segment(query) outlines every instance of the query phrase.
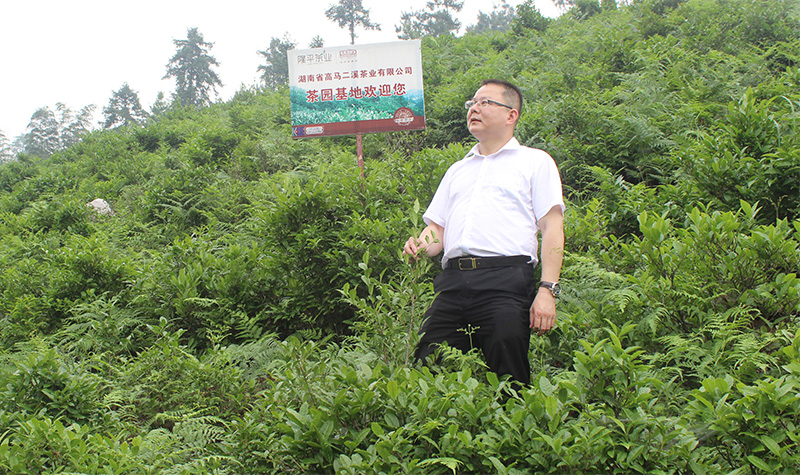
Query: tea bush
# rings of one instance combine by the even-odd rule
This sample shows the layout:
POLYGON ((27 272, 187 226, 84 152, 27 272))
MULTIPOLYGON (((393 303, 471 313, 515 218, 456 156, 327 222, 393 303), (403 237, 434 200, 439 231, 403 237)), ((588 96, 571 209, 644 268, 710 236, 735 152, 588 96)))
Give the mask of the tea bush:
POLYGON ((113 376, 114 389, 106 399, 123 420, 128 420, 146 428, 153 429, 165 427, 171 430, 183 416, 192 414, 211 415, 223 421, 240 413, 250 404, 257 391, 254 380, 242 380, 239 366, 227 362, 223 355, 217 357, 213 350, 201 359, 190 353, 187 347, 179 343, 181 332, 169 333, 166 321, 162 320, 159 326, 152 329, 157 335, 155 343, 149 348, 133 358, 121 373, 113 376))
MULTIPOLYGON (((260 242, 269 253, 272 273, 283 278, 273 283, 272 291, 281 297, 273 305, 270 325, 283 334, 301 330, 323 335, 331 331, 346 333, 346 325, 352 320, 353 312, 341 299, 338 291, 347 283, 352 288, 361 280, 355 257, 368 253, 375 266, 386 270, 388 276, 403 271, 395 254, 409 234, 418 232, 418 228, 410 226, 414 199, 432 199, 432 191, 425 189, 410 196, 406 194, 413 187, 409 179, 412 170, 410 164, 398 163, 401 157, 393 157, 384 162, 375 162, 368 170, 365 179, 358 175, 357 170, 339 160, 331 164, 316 163, 312 173, 295 173, 274 177, 263 190, 264 196, 255 204, 252 221, 247 225, 254 242, 260 242), (396 169, 405 171, 398 175, 396 169)), ((433 173, 443 173, 443 163, 455 160, 464 149, 454 148, 445 151, 421 154, 412 162, 433 173)))
POLYGON ((797 219, 800 206, 796 198, 800 195, 800 163, 797 157, 798 144, 795 132, 794 103, 797 99, 790 96, 773 97, 767 100, 760 100, 753 90, 748 89, 738 102, 728 105, 728 112, 720 124, 706 133, 701 133, 701 140, 691 145, 679 159, 681 166, 692 178, 699 189, 710 198, 718 202, 727 209, 736 210, 740 200, 759 205, 762 210, 759 220, 766 225, 776 219, 797 219))
POLYGON ((795 325, 800 303, 800 278, 796 275, 800 245, 792 228, 784 220, 765 227, 756 223, 757 209, 743 202, 739 213, 703 212, 696 208, 687 214, 684 227, 675 226, 670 220, 644 212, 639 216, 642 238, 635 237, 629 242, 616 241, 618 252, 605 255, 607 264, 631 269, 629 289, 637 295, 636 302, 649 302, 640 312, 657 315, 654 334, 662 337, 661 342, 668 345, 663 359, 671 366, 679 368, 684 376, 696 375, 703 379, 714 374, 725 354, 724 368, 747 380, 758 377, 761 372, 776 370, 776 362, 772 354, 776 346, 785 344, 773 331, 795 325), (769 332, 752 332, 764 326, 769 332))
POLYGON ((791 473, 800 461, 800 439, 797 435, 797 427, 800 420, 800 386, 798 358, 798 336, 792 343, 783 348, 784 355, 790 357, 779 377, 763 378, 751 384, 737 383, 730 376, 704 379, 701 388, 695 390, 687 407, 687 417, 696 425, 703 447, 709 447, 707 464, 726 471, 746 467, 753 472, 762 471, 772 473, 791 473))
POLYGON ((0 473, 7 474, 34 475, 72 473, 102 474, 146 473, 143 464, 138 463, 136 457, 142 441, 137 437, 130 441, 122 441, 109 435, 93 434, 88 426, 76 424, 66 425, 61 421, 45 417, 31 417, 20 422, 16 431, 10 435, 5 435, 0 443, 0 473))
POLYGON ((4 416, 2 430, 6 430, 30 416, 42 416, 81 424, 102 420, 103 407, 102 396, 108 389, 103 380, 79 363, 69 361, 69 357, 59 354, 55 348, 49 348, 22 354, 13 360, 10 367, 0 369, 0 395, 3 401, 2 411, 4 416))
POLYGON ((652 369, 637 359, 635 351, 623 348, 617 336, 598 344, 591 353, 575 352, 578 374, 594 374, 606 379, 609 369, 621 374, 609 393, 627 399, 619 414, 603 400, 593 400, 596 388, 565 376, 554 382, 541 375, 532 388, 518 392, 490 373, 476 380, 471 369, 433 373, 429 370, 389 366, 360 349, 289 341, 283 372, 273 370, 263 404, 256 405, 243 421, 238 422, 235 457, 252 473, 270 473, 277 470, 349 473, 404 471, 410 473, 538 472, 553 473, 568 471, 589 472, 618 470, 628 473, 645 473, 688 465, 697 441, 659 399, 669 393, 649 390, 655 377, 652 369))

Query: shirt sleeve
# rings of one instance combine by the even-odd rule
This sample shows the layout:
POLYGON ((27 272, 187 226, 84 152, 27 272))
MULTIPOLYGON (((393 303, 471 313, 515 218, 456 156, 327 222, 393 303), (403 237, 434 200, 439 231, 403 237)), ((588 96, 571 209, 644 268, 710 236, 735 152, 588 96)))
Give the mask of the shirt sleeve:
POLYGON ((434 223, 442 227, 446 227, 446 212, 450 194, 451 168, 445 174, 440 183, 426 211, 423 215, 423 221, 428 225, 434 223))
POLYGON ((538 169, 534 175, 532 184, 533 210, 537 221, 548 213, 554 206, 559 206, 563 214, 565 210, 562 187, 559 171, 552 157, 545 152, 540 151, 542 155, 538 169))

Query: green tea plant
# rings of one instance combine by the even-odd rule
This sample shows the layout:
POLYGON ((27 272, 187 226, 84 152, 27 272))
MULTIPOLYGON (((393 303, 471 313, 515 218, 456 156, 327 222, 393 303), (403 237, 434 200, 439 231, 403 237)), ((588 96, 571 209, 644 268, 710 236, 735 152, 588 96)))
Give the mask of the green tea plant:
MULTIPOLYGON (((342 300, 339 291, 347 283, 351 289, 362 280, 357 260, 368 251, 372 265, 386 270, 387 277, 402 272, 405 267, 399 264, 395 251, 405 239, 407 215, 413 213, 411 203, 403 194, 405 184, 395 174, 393 162, 376 162, 366 177, 360 177, 358 170, 342 158, 330 164, 316 163, 312 172, 298 172, 276 176, 262 189, 263 196, 254 208, 252 219, 247 223, 248 232, 254 241, 262 244, 270 259, 272 273, 283 278, 273 283, 273 293, 278 295, 268 311, 272 326, 285 335, 298 331, 312 332, 318 336, 331 332, 344 333, 353 316, 353 309, 342 300)), ((426 159, 441 159, 438 155, 429 154, 426 159)))
POLYGON ((731 211, 738 208, 740 200, 759 204, 761 211, 759 221, 765 225, 782 218, 797 219, 799 205, 796 198, 800 195, 800 165, 798 161, 795 107, 796 98, 790 95, 773 97, 767 100, 760 100, 754 90, 748 89, 737 102, 729 103, 727 113, 720 125, 706 133, 701 133, 699 141, 687 148, 680 160, 681 167, 691 177, 702 192, 731 211))
POLYGON ((104 407, 102 400, 103 395, 108 389, 105 382, 82 364, 71 361, 69 357, 61 354, 54 348, 42 348, 37 351, 26 352, 15 356, 12 360, 12 367, 0 369, 0 395, 4 402, 2 408, 4 414, 2 430, 8 430, 12 423, 24 420, 29 416, 40 416, 83 424, 92 421, 96 422, 102 420, 104 407))
MULTIPOLYGON (((411 260, 398 250, 397 266, 407 272, 395 272, 395 277, 387 283, 382 282, 385 272, 373 278, 369 252, 365 253, 362 262, 357 265, 363 272, 361 279, 366 288, 365 297, 360 297, 356 288, 351 288, 347 282, 341 290, 346 302, 358 309, 357 318, 353 325, 361 343, 381 356, 384 362, 390 367, 400 360, 407 365, 411 362, 412 350, 418 340, 417 331, 422 322, 422 316, 432 300, 432 282, 424 280, 429 274, 433 263, 428 259, 411 260), (404 347, 403 355, 396 351, 404 347), (404 345, 398 343, 405 341, 404 345)), ((413 212, 408 219, 411 225, 408 231, 410 235, 419 229, 419 202, 415 201, 413 212)))
POLYGON ((180 342, 182 331, 172 332, 166 320, 162 319, 158 326, 151 328, 157 336, 155 343, 125 366, 124 370, 114 377, 114 389, 109 394, 107 401, 121 418, 151 429, 166 427, 171 430, 177 422, 169 414, 203 413, 200 415, 211 414, 223 420, 241 412, 251 401, 255 394, 255 380, 241 381, 239 366, 228 364, 225 358, 216 359, 213 351, 202 357, 195 356, 180 342))
POLYGON ((582 341, 583 352, 576 352, 574 366, 577 378, 575 382, 580 386, 585 387, 585 391, 575 391, 577 395, 589 395, 600 398, 596 401, 585 401, 578 398, 574 403, 586 406, 598 403, 614 417, 619 419, 623 410, 644 405, 652 398, 652 390, 664 384, 656 378, 648 375, 649 369, 641 358, 643 350, 634 347, 622 348, 622 338, 636 326, 632 322, 620 329, 608 321, 610 327, 608 331, 609 337, 594 344, 582 341))
MULTIPOLYGON (((793 237, 793 231, 784 220, 768 227, 756 224, 755 216, 758 210, 744 202, 738 214, 720 212, 706 213, 696 208, 687 215, 685 228, 674 226, 669 219, 644 213, 640 215, 642 238, 635 237, 628 243, 617 241, 620 259, 617 264, 611 264, 612 253, 605 256, 607 264, 638 267, 630 278, 635 292, 648 296, 651 303, 662 309, 660 325, 673 326, 681 330, 680 334, 671 333, 663 339, 671 345, 669 354, 679 360, 687 358, 695 363, 671 365, 685 368, 691 375, 704 367, 712 371, 720 364, 742 377, 755 377, 757 372, 776 367, 769 351, 778 340, 773 333, 752 334, 752 330, 762 328, 775 329, 791 323, 800 303, 800 281, 792 270, 798 268, 798 251, 800 244, 793 237), (686 343, 693 340, 706 348, 698 353, 687 349, 686 343), (700 365, 696 365, 706 354, 711 358, 700 365)), ((701 372, 701 378, 712 375, 701 372)))
POLYGON ((687 407, 686 417, 697 427, 696 431, 703 447, 709 447, 703 465, 719 470, 762 471, 766 473, 792 473, 800 458, 800 440, 797 436, 797 427, 800 420, 800 398, 798 394, 800 370, 798 363, 798 339, 795 335, 793 342, 782 349, 786 363, 778 376, 766 376, 750 384, 737 382, 729 376, 705 379, 702 386, 694 391, 687 407))
POLYGON ((85 204, 75 198, 57 199, 42 201, 30 204, 23 214, 29 228, 33 232, 50 231, 87 236, 90 232, 88 221, 90 211, 85 204))
POLYGON ((209 474, 274 473, 643 473, 795 473, 798 465, 798 354, 800 239, 797 121, 800 49, 797 3, 789 0, 651 0, 620 2, 587 0, 545 26, 528 15, 509 32, 423 38, 427 130, 364 137, 365 174, 356 165, 354 137, 292 140, 289 92, 244 88, 232 98, 200 109, 165 106, 142 127, 93 132, 76 145, 44 159, 23 154, 0 165, 0 473, 209 474), (422 368, 412 361, 419 321, 433 294, 430 284, 439 260, 408 261, 398 253, 403 241, 421 228, 420 216, 446 170, 473 146, 461 105, 487 77, 507 78, 521 85, 526 104, 516 131, 521 143, 547 150, 558 162, 568 201, 567 245, 556 329, 531 339, 532 384, 524 389, 486 370, 480 355, 442 347, 440 363, 422 368), (100 196, 113 205, 114 216, 95 216, 84 204, 100 196))
POLYGON ((199 418, 184 417, 174 431, 154 430, 142 435, 128 437, 93 430, 91 426, 75 424, 65 426, 63 422, 45 417, 31 417, 18 423, 18 428, 12 433, 6 432, 0 442, 0 474, 50 475, 75 473, 95 475, 118 474, 142 475, 159 474, 207 474, 222 475, 234 473, 239 466, 228 457, 206 452, 208 431, 199 418), (230 465, 231 470, 221 468, 230 465))
POLYGON ((5 241, 4 255, 13 258, 4 269, 0 288, 3 296, 2 305, 3 310, 2 317, 6 323, 0 330, 0 337, 7 344, 23 340, 34 334, 48 335, 60 330, 69 317, 72 307, 79 303, 90 302, 103 293, 119 294, 124 292, 133 273, 129 260, 116 254, 114 246, 102 235, 83 236, 79 234, 63 234, 56 232, 26 234, 5 241))
POLYGON ((13 433, 6 432, 0 441, 0 474, 50 475, 72 473, 95 474, 137 474, 154 473, 146 469, 146 465, 137 460, 142 443, 141 438, 135 437, 126 441, 108 434, 93 433, 89 426, 74 423, 66 426, 61 420, 40 416, 21 421, 13 433))

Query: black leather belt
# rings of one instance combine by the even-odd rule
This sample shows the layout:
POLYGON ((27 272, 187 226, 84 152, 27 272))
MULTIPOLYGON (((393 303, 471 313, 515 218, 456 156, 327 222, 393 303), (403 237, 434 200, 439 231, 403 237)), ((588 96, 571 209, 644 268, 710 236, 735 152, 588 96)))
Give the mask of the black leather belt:
POLYGON ((468 256, 448 259, 447 268, 465 271, 485 268, 509 266, 528 264, 532 259, 528 256, 521 256, 478 257, 472 256, 468 256))

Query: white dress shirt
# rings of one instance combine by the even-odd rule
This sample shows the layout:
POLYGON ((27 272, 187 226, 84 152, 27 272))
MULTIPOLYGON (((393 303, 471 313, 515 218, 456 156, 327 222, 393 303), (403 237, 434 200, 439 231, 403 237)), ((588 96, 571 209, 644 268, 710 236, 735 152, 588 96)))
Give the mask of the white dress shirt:
POLYGON ((423 217, 426 224, 435 223, 444 228, 443 246, 444 250, 442 263, 445 267, 449 259, 465 255, 489 257, 498 256, 528 255, 535 266, 538 261, 538 219, 544 216, 555 206, 560 206, 563 213, 564 205, 560 176, 554 160, 544 151, 520 145, 513 137, 506 145, 494 154, 483 156, 479 154, 477 145, 461 160, 455 163, 448 169, 423 217))

